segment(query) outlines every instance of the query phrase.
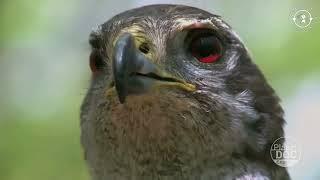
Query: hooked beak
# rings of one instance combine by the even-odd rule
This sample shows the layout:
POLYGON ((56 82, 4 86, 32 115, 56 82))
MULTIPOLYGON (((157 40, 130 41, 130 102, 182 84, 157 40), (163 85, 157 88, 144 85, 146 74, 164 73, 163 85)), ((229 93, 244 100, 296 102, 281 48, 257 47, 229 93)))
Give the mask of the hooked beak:
POLYGON ((145 55, 136 48, 132 35, 128 33, 123 33, 117 40, 114 49, 113 57, 112 61, 113 69, 114 83, 120 103, 124 103, 127 96, 131 94, 139 94, 147 92, 155 87, 164 86, 175 86, 185 90, 191 92, 196 90, 195 86, 184 81, 178 78, 171 75, 165 71, 161 69, 155 64, 150 61, 145 55))

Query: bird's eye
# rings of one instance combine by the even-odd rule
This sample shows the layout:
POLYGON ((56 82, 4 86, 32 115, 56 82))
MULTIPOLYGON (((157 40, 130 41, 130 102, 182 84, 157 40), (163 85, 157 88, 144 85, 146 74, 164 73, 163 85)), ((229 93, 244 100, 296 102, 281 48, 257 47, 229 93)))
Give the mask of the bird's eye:
POLYGON ((102 57, 99 51, 97 50, 93 50, 90 55, 90 68, 93 73, 101 72, 105 66, 106 65, 105 62, 102 57))
POLYGON ((191 42, 189 46, 189 52, 199 61, 203 63, 212 63, 218 61, 222 55, 222 46, 221 42, 215 35, 206 33, 204 34, 200 34, 192 38, 191 42))

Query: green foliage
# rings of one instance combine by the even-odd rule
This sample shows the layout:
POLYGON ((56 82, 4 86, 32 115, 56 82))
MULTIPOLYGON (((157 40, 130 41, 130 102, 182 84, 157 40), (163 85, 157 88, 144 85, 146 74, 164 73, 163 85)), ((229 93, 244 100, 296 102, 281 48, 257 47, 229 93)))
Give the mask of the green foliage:
POLYGON ((286 43, 275 49, 265 49, 268 47, 279 46, 272 43, 277 43, 276 40, 270 40, 267 44, 263 43, 263 48, 261 45, 256 48, 255 49, 253 45, 253 53, 255 57, 256 61, 265 71, 271 79, 276 79, 280 76, 285 76, 290 77, 294 76, 298 78, 298 79, 302 78, 309 73, 320 70, 320 53, 319 49, 320 31, 320 24, 313 24, 312 28, 307 28, 306 30, 298 29, 295 31, 290 33, 290 36, 286 43))
POLYGON ((44 1, 36 0, 38 1, 32 0, 33 1, 27 0, 20 0, 14 1, 6 0, 0 3, 0 8, 1 14, 0 18, 1 26, 0 41, 0 45, 6 43, 11 39, 15 37, 15 38, 19 38, 21 35, 25 36, 28 34, 32 33, 33 27, 41 18, 38 14, 40 10, 41 4, 44 1))
POLYGON ((9 119, 0 121, 0 163, 0 179, 7 180, 33 180, 37 179, 54 180, 66 180, 75 179, 80 180, 88 179, 87 170, 84 164, 82 151, 81 149, 79 137, 79 125, 77 115, 70 117, 64 117, 64 119, 24 119, 27 117, 12 117, 9 119))

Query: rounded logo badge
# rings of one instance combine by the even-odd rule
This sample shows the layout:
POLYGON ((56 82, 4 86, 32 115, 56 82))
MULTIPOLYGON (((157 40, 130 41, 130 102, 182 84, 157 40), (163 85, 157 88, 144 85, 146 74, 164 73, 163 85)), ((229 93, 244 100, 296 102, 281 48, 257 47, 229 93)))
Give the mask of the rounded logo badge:
POLYGON ((300 161, 301 155, 301 149, 298 145, 292 138, 288 138, 280 137, 274 141, 270 149, 270 154, 273 161, 278 165, 282 167, 289 167, 293 166, 298 162, 300 161))
POLYGON ((300 28, 304 28, 308 27, 311 23, 313 19, 311 13, 309 11, 302 9, 297 11, 296 11, 292 19, 293 19, 294 22, 296 26, 298 26, 300 28))

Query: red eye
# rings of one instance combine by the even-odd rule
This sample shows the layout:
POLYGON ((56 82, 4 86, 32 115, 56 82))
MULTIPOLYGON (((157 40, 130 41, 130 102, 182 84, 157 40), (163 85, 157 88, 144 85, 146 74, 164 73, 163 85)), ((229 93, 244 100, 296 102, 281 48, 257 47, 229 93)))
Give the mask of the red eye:
POLYGON ((91 53, 90 56, 90 68, 93 73, 97 73, 101 71, 102 71, 105 66, 105 63, 102 57, 99 52, 99 51, 94 49, 91 53))
POLYGON ((199 61, 203 63, 212 63, 218 61, 222 55, 222 45, 219 39, 213 35, 210 34, 208 35, 209 34, 205 35, 198 36, 191 41, 190 48, 191 54, 199 61))

